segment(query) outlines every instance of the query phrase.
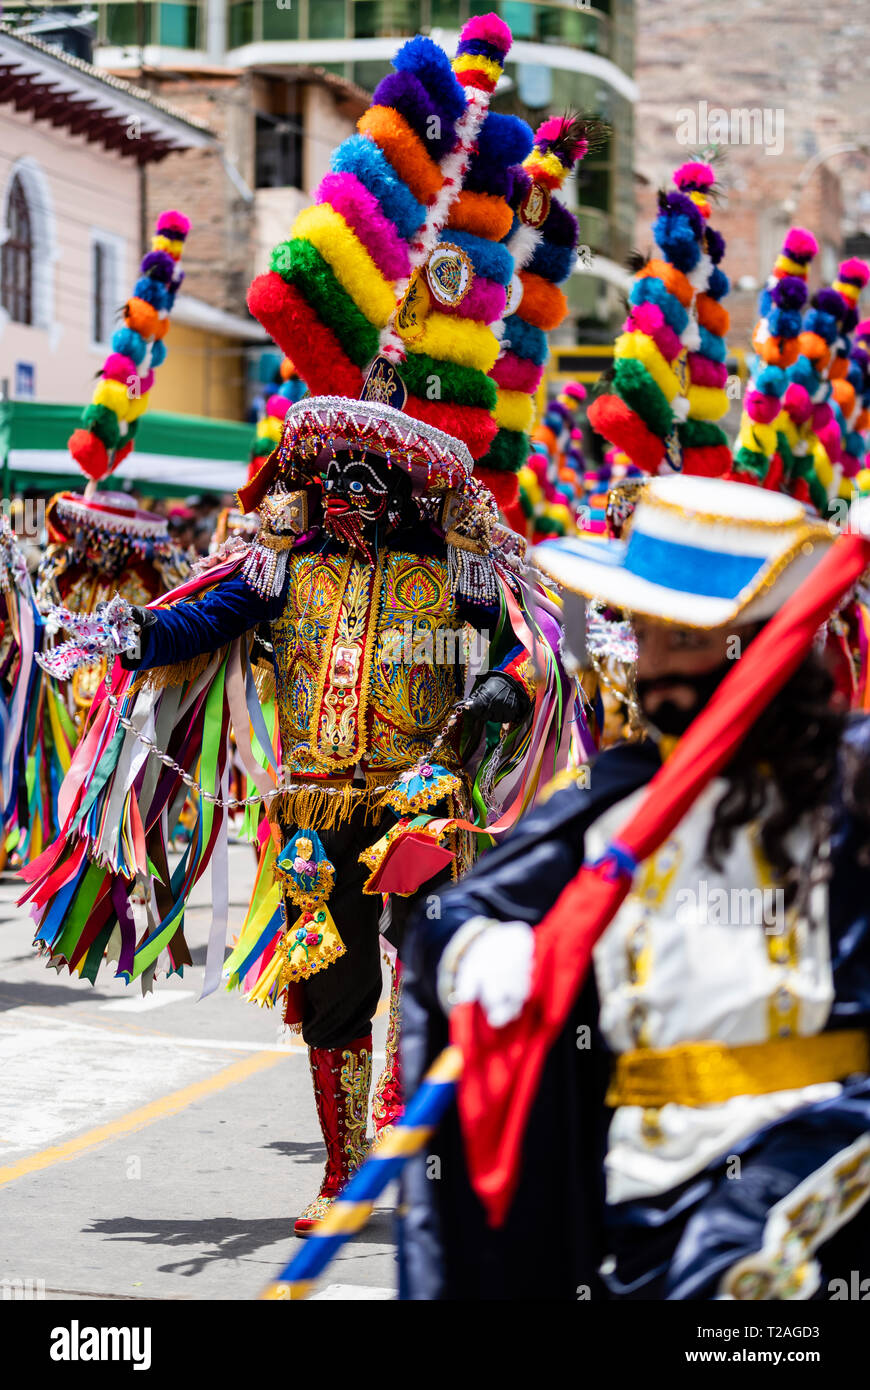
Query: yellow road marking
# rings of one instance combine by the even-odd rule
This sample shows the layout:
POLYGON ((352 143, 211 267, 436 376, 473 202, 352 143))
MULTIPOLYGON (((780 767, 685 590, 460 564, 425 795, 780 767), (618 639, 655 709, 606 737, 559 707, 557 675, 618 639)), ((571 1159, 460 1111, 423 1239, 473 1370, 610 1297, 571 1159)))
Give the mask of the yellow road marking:
POLYGON ((239 1082, 284 1060, 280 1053, 264 1051, 238 1061, 207 1078, 164 1096, 118 1118, 58 1145, 49 1147, 9 1165, 0 1167, 0 1186, 32 1173, 72 1159, 106 1142, 117 1139, 179 1112, 195 1102, 239 1082))

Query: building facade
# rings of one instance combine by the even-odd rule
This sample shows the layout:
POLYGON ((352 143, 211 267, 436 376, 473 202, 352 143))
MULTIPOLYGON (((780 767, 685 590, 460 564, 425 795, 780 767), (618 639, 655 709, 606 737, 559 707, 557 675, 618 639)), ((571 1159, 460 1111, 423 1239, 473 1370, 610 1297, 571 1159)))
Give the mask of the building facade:
POLYGON ((870 132, 866 118, 866 88, 870 59, 870 9, 852 0, 829 0, 817 8, 791 0, 733 0, 723 7, 704 0, 637 0, 637 166, 644 178, 638 201, 637 245, 647 248, 657 188, 695 147, 718 146, 723 197, 715 216, 728 244, 726 267, 732 280, 730 342, 747 345, 757 313, 757 289, 767 276, 789 225, 809 226, 822 248, 813 272, 813 287, 836 274, 838 259, 870 233, 870 132))
MULTIPOLYGON (((212 124, 223 142, 225 164, 204 152, 183 166, 196 220, 199 200, 211 200, 212 220, 208 244, 199 240, 189 267, 191 290, 227 312, 239 312, 248 279, 263 268, 271 246, 287 235, 294 216, 325 171, 331 149, 348 134, 404 36, 427 32, 451 52, 460 28, 471 14, 496 10, 510 26, 515 39, 494 108, 524 116, 533 126, 548 115, 573 110, 603 118, 611 132, 603 148, 585 162, 570 193, 580 215, 581 242, 589 248, 567 288, 572 313, 559 335, 562 340, 607 340, 619 318, 620 297, 627 280, 621 267, 633 241, 635 209, 633 183, 635 0, 564 0, 553 4, 529 0, 200 0, 187 4, 130 0, 112 3, 96 1, 94 61, 111 72, 129 74, 212 124)), ((149 181, 158 200, 175 170, 171 159, 149 181)))
POLYGON ((0 25, 0 388, 9 398, 87 404, 96 376, 109 350, 120 307, 131 291, 142 252, 141 179, 144 171, 174 151, 181 155, 215 142, 209 128, 150 98, 147 93, 0 25))

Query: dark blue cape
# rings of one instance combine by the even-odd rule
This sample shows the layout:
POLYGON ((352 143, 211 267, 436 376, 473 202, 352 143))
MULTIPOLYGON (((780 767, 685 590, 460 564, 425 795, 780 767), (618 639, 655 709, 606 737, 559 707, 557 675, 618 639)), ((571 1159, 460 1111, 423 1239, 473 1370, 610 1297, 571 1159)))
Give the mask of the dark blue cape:
MULTIPOLYGON (((519 1188, 505 1227, 491 1231, 468 1181, 455 1106, 423 1156, 408 1165, 403 1190, 400 1255, 402 1297, 414 1299, 600 1299, 616 1297, 702 1299, 714 1297, 722 1272, 759 1247, 768 1210, 802 1179, 870 1130, 870 1081, 858 1079, 833 1100, 801 1109, 748 1137, 732 1151, 741 1157, 741 1181, 726 1178, 725 1155, 679 1189, 655 1199, 605 1206, 603 1168, 609 1112, 603 1104, 611 1060, 597 1027, 598 1001, 591 971, 573 1014, 549 1056, 526 1135, 519 1188), (578 1027, 585 1024, 592 1030, 593 1050, 578 1047, 578 1027), (605 1284, 597 1272, 606 1256, 612 1257, 605 1284)), ((496 849, 482 857, 470 874, 415 920, 406 945, 402 1053, 409 1095, 447 1038, 447 1025, 435 993, 438 963, 448 939, 474 914, 538 924, 582 862, 584 832, 607 808, 647 782, 661 764, 654 744, 647 742, 608 749, 596 762, 588 788, 568 787, 531 812, 496 849)), ((870 1026, 870 872, 860 854, 866 830, 850 812, 841 784, 834 803, 829 919, 835 999, 828 1027, 870 1026)), ((848 1277, 860 1250, 870 1250, 870 1202, 818 1255, 824 1278, 848 1277)), ((870 753, 870 719, 855 720, 844 741, 866 759, 870 753)))

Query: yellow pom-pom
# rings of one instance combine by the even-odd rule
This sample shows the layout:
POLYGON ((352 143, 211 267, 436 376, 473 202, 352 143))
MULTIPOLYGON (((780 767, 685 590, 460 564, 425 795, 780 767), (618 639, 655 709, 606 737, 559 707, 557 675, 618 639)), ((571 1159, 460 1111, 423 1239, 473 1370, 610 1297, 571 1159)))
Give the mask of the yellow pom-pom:
POLYGON ((115 380, 101 380, 94 391, 93 403, 107 407, 113 411, 120 419, 130 418, 129 409, 132 403, 129 396, 126 384, 115 380))
POLYGON ((677 376, 666 361, 652 338, 641 332, 622 333, 617 339, 615 346, 615 355, 640 361, 662 391, 669 403, 673 401, 679 392, 679 382, 677 376))
POLYGON ((727 414, 729 407, 729 402, 726 392, 720 388, 690 385, 687 394, 690 408, 689 413, 690 418, 697 420, 717 421, 727 414))
POLYGON ((855 476, 853 480, 862 494, 870 491, 870 468, 863 468, 855 476))
POLYGON ((386 325, 395 307, 395 299, 392 288, 381 273, 371 256, 341 215, 326 203, 306 208, 297 218, 290 236, 306 239, 316 248, 331 267, 337 279, 369 321, 381 329, 386 325))
POLYGON ((520 433, 529 432, 534 418, 534 404, 527 392, 521 391, 499 390, 493 414, 495 419, 500 427, 520 433))
POLYGON ((132 421, 138 418, 147 411, 150 392, 140 396, 132 398, 129 402, 126 419, 132 421))
POLYGON ((742 427, 738 439, 738 446, 769 457, 776 451, 776 431, 773 426, 747 420, 742 427))
POLYGON ((499 342, 488 326, 470 319, 463 319, 433 311, 425 319, 422 333, 408 344, 409 351, 427 354, 437 360, 454 362, 460 365, 479 368, 482 372, 489 372, 495 363, 499 350, 499 342))
POLYGON ((257 425, 257 434, 261 437, 269 438, 276 443, 280 442, 283 426, 283 422, 276 417, 272 416, 267 416, 257 425))

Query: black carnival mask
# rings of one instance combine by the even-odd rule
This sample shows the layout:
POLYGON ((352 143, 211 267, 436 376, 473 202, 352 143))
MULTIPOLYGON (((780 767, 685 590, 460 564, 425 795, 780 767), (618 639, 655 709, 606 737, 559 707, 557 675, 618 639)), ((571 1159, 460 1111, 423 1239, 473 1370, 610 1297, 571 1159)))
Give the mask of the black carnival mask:
POLYGON ((385 535, 400 519, 408 485, 405 476, 377 456, 347 451, 339 454, 330 460, 323 478, 324 527, 335 537, 373 562, 379 535, 385 535))

